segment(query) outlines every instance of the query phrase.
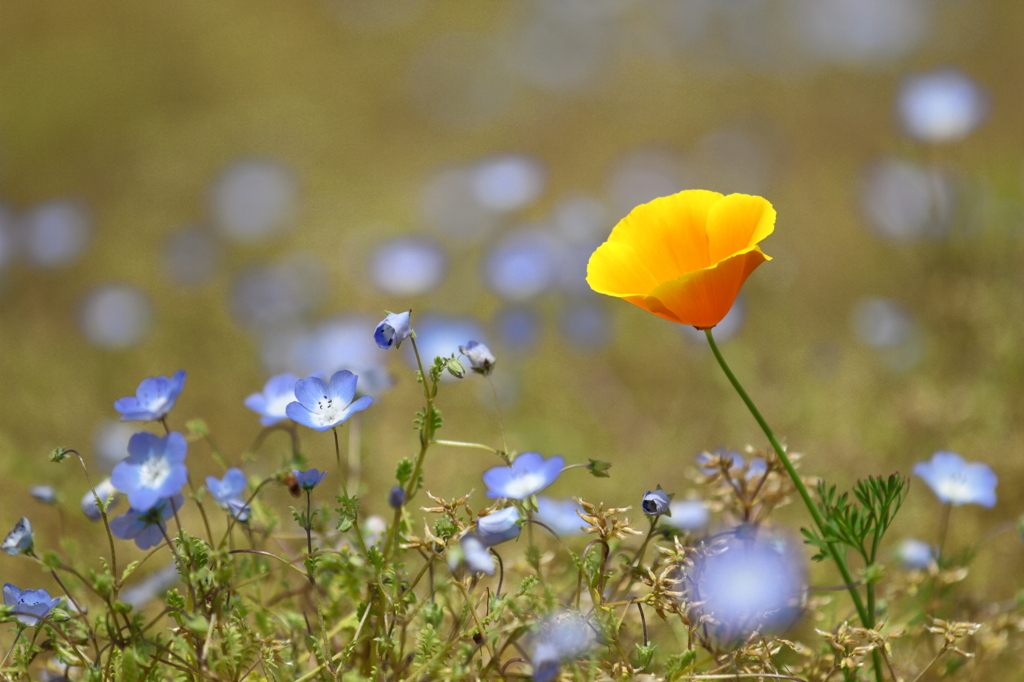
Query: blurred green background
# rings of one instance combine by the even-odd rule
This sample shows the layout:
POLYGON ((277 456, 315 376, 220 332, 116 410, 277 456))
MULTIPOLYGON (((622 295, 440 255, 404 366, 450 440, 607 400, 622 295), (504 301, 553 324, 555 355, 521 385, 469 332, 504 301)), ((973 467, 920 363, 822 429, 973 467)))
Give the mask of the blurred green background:
MULTIPOLYGON (((202 416, 232 464, 251 445, 260 425, 241 402, 274 372, 388 368, 396 382, 363 417, 364 505, 381 512, 398 458, 416 454, 411 420, 421 401, 405 356, 367 346, 383 310, 411 309, 423 341, 447 350, 476 336, 499 357, 495 378, 511 448, 613 463, 611 480, 567 472, 551 492, 634 506, 656 484, 683 496, 693 489, 693 455, 705 449, 765 442, 698 337, 627 304, 591 293, 583 281, 587 256, 634 204, 689 187, 764 195, 778 210, 777 232, 761 245, 774 258, 749 279, 735 314, 719 330, 724 352, 775 430, 803 459, 803 470, 845 485, 860 476, 908 470, 940 448, 992 464, 1000 478, 996 509, 964 508, 952 517, 956 537, 978 537, 1021 512, 1022 251, 1022 32, 1024 7, 1014 2, 962 0, 323 0, 142 3, 119 0, 5 1, 0 6, 0 458, 5 484, 0 526, 28 513, 43 528, 53 517, 28 496, 27 485, 51 482, 64 498, 68 528, 86 528, 77 503, 87 487, 76 466, 47 464, 45 455, 58 444, 80 449, 97 472, 110 468, 130 431, 117 431, 112 404, 147 376, 189 372, 171 426, 202 416)), ((443 437, 500 445, 497 415, 486 380, 473 376, 442 388, 443 437)), ((498 463, 477 451, 437 448, 430 455, 426 489, 449 498, 473 488, 476 508, 484 506, 481 471, 498 463)), ((940 505, 917 480, 894 535, 935 538, 940 505)), ((286 438, 272 435, 246 470, 255 476, 273 472, 286 456, 286 438)), ((986 565, 1019 565, 1018 540, 1011 533, 994 542, 983 558, 986 565)), ((302 432, 311 464, 327 468, 333 460, 330 435, 302 432)), ((218 470, 205 443, 194 443, 188 455, 194 481, 218 470)), ((983 581, 1002 596, 1016 589, 993 577, 983 581)), ((805 519, 793 505, 782 513, 794 525, 805 519)))

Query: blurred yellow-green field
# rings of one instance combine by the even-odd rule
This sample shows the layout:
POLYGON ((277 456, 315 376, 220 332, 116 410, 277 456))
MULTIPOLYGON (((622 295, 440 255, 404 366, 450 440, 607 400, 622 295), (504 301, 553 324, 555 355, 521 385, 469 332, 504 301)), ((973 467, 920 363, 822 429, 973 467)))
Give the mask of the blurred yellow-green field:
MULTIPOLYGON (((77 466, 48 464, 46 456, 57 445, 78 448, 99 477, 116 455, 113 402, 149 376, 189 372, 170 427, 201 416, 230 463, 238 464, 261 428, 242 401, 272 374, 386 366, 396 381, 361 418, 364 507, 382 512, 397 460, 417 452, 411 421, 422 400, 405 351, 378 351, 370 337, 384 310, 413 310, 414 328, 448 352, 475 336, 499 357, 494 379, 510 448, 613 463, 610 480, 567 471, 552 492, 632 506, 658 484, 682 497, 695 490, 693 457, 703 449, 767 445, 699 336, 585 287, 585 259, 633 205, 690 187, 762 195, 779 211, 775 233, 761 244, 773 258, 746 282, 736 315, 719 330, 723 351, 777 433, 803 458, 803 470, 843 485, 870 474, 904 472, 942 448, 991 465, 1000 478, 995 509, 966 506, 952 516, 954 539, 976 539, 1022 514, 1024 350, 1024 52, 1024 5, 996 0, 333 0, 174 2, 5 0, 0 10, 0 460, 4 480, 0 527, 28 514, 40 529, 39 545, 55 544, 58 514, 30 498, 28 485, 52 483, 63 498, 63 527, 82 541, 103 536, 77 509, 87 486, 77 466)), ((442 386, 443 437, 500 446, 499 418, 487 380, 472 376, 442 386)), ((428 463, 426 489, 449 498, 473 489, 477 507, 485 505, 480 473, 497 463, 479 451, 436 447, 428 463)), ((1019 538, 1008 532, 987 545, 971 583, 1000 599, 1017 591, 1000 577, 1021 564, 1019 538)), ((917 479, 892 536, 935 539, 940 504, 917 479)), ((288 455, 287 437, 272 434, 245 468, 253 476, 275 472, 288 455)), ((333 467, 331 434, 302 431, 303 448, 314 466, 333 467)), ((220 470, 202 441, 192 444, 188 459, 195 483, 220 470)), ((36 568, 11 558, 2 567, 6 578, 36 575, 36 568)), ((806 524, 803 510, 791 504, 781 520, 806 524)))

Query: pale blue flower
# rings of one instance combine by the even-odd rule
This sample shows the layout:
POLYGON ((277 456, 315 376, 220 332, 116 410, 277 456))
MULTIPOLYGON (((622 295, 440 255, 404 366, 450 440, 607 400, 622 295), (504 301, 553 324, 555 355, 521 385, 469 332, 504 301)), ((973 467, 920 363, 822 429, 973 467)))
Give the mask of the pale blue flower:
POLYGON ((295 396, 298 401, 287 404, 286 415, 296 422, 318 431, 326 431, 343 423, 355 413, 369 407, 374 400, 371 396, 363 396, 354 400, 358 377, 348 370, 342 370, 332 375, 329 384, 318 377, 314 376, 299 381, 295 386, 295 396))
POLYGON ((967 462, 957 453, 946 451, 937 451, 929 461, 915 463, 913 473, 924 480, 942 503, 949 503, 956 507, 965 504, 977 504, 991 509, 996 503, 995 489, 999 479, 990 466, 981 462, 967 462))
POLYGON ((85 494, 80 501, 80 506, 84 514, 92 521, 97 521, 101 519, 102 515, 100 510, 96 503, 97 496, 104 505, 104 509, 108 511, 118 503, 120 499, 118 492, 112 484, 110 479, 106 478, 85 494))
POLYGON ((315 468, 304 471, 292 470, 298 485, 307 491, 310 491, 322 482, 327 474, 326 471, 321 472, 315 468))
POLYGON ((508 507, 478 518, 476 523, 477 529, 476 536, 485 547, 489 547, 517 538, 520 534, 522 529, 518 522, 520 518, 518 510, 514 507, 508 507))
POLYGON ((556 499, 546 496, 538 495, 536 499, 538 509, 534 516, 535 520, 545 524, 562 537, 584 534, 582 528, 587 525, 576 512, 582 510, 582 506, 570 499, 556 499))
POLYGON ((244 401, 244 405, 260 415, 260 423, 264 426, 271 426, 288 418, 286 411, 287 405, 296 400, 295 389, 299 377, 290 373, 283 373, 270 378, 265 384, 262 392, 250 394, 244 401))
POLYGON ((410 324, 410 310, 399 313, 390 313, 379 323, 374 332, 374 339, 379 347, 386 350, 392 347, 400 347, 401 343, 413 333, 410 324))
POLYGON ((27 517, 22 517, 7 535, 0 546, 0 550, 11 555, 30 554, 33 552, 34 542, 34 533, 30 522, 27 517))
POLYGON ((987 114, 988 106, 987 97, 978 84, 967 75, 957 69, 942 69, 928 73, 915 75, 906 80, 899 95, 898 109, 905 130, 913 137, 924 142, 937 143, 953 142, 963 139, 983 121, 987 114))
POLYGON ((695 531, 704 528, 710 520, 710 512, 703 500, 681 500, 670 503, 671 514, 666 518, 664 522, 676 528, 688 531, 695 531))
POLYGON ((140 550, 146 550, 157 545, 165 539, 166 531, 166 520, 182 507, 185 497, 179 493, 170 498, 160 499, 149 509, 145 511, 141 511, 131 508, 125 513, 110 520, 110 530, 112 534, 120 539, 132 539, 140 550))
POLYGON ((467 567, 471 572, 478 573, 483 573, 489 575, 494 575, 496 568, 496 564, 494 559, 490 552, 478 537, 472 534, 466 534, 460 541, 461 553, 467 567))
POLYGON ((900 565, 904 568, 910 570, 924 570, 937 561, 937 550, 933 545, 917 539, 907 538, 898 543, 895 553, 900 565))
POLYGON ((211 476, 206 478, 207 488, 219 506, 227 510, 241 522, 248 520, 249 509, 242 496, 247 484, 247 480, 243 472, 237 468, 230 468, 220 480, 211 476))
POLYGON ((133 435, 128 446, 129 456, 114 468, 110 481, 116 489, 126 494, 132 508, 141 512, 151 509, 159 499, 171 497, 180 491, 188 480, 188 473, 184 462, 187 452, 187 444, 182 434, 173 431, 162 438, 144 431, 133 435))
POLYGON ((739 638, 758 628, 782 629, 793 623, 801 611, 801 603, 806 587, 805 572, 798 548, 784 538, 768 535, 762 529, 758 537, 733 537, 715 554, 702 557, 688 572, 688 601, 702 603, 701 610, 718 624, 719 634, 727 639, 739 638))
POLYGON ((596 637, 584 618, 576 613, 568 613, 557 619, 551 619, 543 623, 537 635, 530 661, 533 668, 532 679, 536 682, 551 682, 557 678, 562 662, 580 656, 594 645, 596 637))
POLYGON ((45 484, 41 484, 39 485, 34 485, 29 488, 29 494, 35 499, 41 503, 49 505, 54 505, 57 501, 57 494, 56 490, 53 486, 45 484))
POLYGON ((128 396, 115 401, 113 408, 122 414, 121 421, 154 421, 159 420, 166 416, 174 406, 177 398, 183 388, 186 376, 184 370, 179 370, 169 378, 165 376, 151 377, 145 379, 139 384, 135 396, 128 396))
POLYGON ((53 609, 59 604, 60 598, 52 598, 45 589, 34 589, 22 590, 9 583, 5 583, 3 589, 4 604, 13 608, 13 615, 24 625, 31 626, 39 624, 41 618, 48 616, 53 609))
POLYGON ((492 468, 484 473, 483 479, 488 489, 486 495, 492 499, 503 498, 519 500, 526 499, 547 487, 557 479, 564 466, 564 458, 556 455, 547 460, 537 452, 527 452, 519 455, 509 466, 492 468))

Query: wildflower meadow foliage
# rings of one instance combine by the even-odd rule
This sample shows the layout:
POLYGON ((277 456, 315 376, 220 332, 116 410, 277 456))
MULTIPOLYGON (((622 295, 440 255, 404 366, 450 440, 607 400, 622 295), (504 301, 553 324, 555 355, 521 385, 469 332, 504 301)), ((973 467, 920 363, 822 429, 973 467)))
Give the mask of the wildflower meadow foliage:
MULTIPOLYGON (((114 403, 123 420, 153 422, 134 435, 108 480, 89 470, 76 449, 58 448, 49 458, 82 479, 81 511, 96 524, 99 543, 34 535, 30 518, 21 518, 2 542, 8 561, 36 562, 43 571, 28 590, 5 584, 2 620, 10 625, 3 679, 92 680, 536 680, 722 679, 863 680, 983 679, 1020 652, 1024 597, 991 605, 977 603, 965 581, 989 537, 965 548, 945 545, 953 506, 996 507, 996 473, 988 466, 942 451, 912 468, 942 503, 937 544, 911 537, 925 531, 902 527, 897 513, 911 492, 910 479, 897 473, 870 476, 843 490, 821 476, 812 453, 802 457, 777 438, 715 343, 713 329, 729 312, 743 283, 767 258, 757 245, 774 230, 775 210, 761 197, 688 191, 638 206, 591 257, 587 278, 595 290, 626 300, 664 319, 701 329, 717 362, 764 435, 765 443, 740 452, 717 446, 679 458, 694 483, 690 491, 663 491, 654 469, 631 507, 616 508, 581 496, 557 499, 541 493, 553 484, 579 486, 580 477, 615 478, 608 464, 574 453, 516 452, 502 434, 491 444, 448 439, 440 407, 455 378, 489 383, 502 368, 487 346, 466 338, 458 356, 421 357, 411 313, 392 313, 364 333, 386 351, 409 341, 416 360, 415 387, 424 400, 405 454, 376 453, 365 465, 394 468, 394 479, 378 491, 359 481, 359 441, 351 438, 344 458, 339 431, 375 416, 372 397, 359 394, 360 376, 350 370, 301 378, 283 373, 237 404, 259 415, 259 443, 272 431, 287 431, 289 447, 261 479, 249 467, 253 454, 221 452, 203 420, 174 412, 186 372, 143 380, 135 394, 114 403), (479 475, 487 506, 475 509, 467 490, 455 490, 431 468, 439 449, 460 448, 479 475), (201 482, 189 474, 188 449, 199 440, 209 445, 223 473, 201 482), (366 516, 364 502, 368 495, 388 504, 386 518, 366 516), (308 453, 333 453, 334 468, 308 468, 308 453), (791 502, 798 527, 777 522, 774 511, 791 502), (289 512, 273 500, 275 487, 296 499, 289 512)), ((56 490, 32 492, 66 514, 56 490)))

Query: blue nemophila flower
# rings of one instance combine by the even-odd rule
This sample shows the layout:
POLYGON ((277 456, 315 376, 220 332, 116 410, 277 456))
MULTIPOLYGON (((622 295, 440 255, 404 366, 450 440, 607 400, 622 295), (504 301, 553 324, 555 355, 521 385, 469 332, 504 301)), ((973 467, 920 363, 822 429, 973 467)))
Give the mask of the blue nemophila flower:
POLYGON ((488 489, 487 496, 493 499, 502 498, 521 500, 526 499, 547 487, 557 479, 564 466, 564 458, 556 455, 547 460, 537 452, 526 452, 518 456, 509 466, 492 468, 484 473, 483 479, 488 489))
POLYGON ((242 496, 247 484, 247 480, 243 472, 237 468, 230 468, 220 480, 211 476, 206 479, 207 487, 214 499, 222 508, 226 509, 242 523, 248 519, 249 508, 246 504, 242 496))
POLYGON ((487 375, 491 372, 496 361, 494 356, 486 345, 471 340, 464 346, 459 347, 460 353, 466 357, 470 361, 471 367, 474 371, 480 374, 487 375))
POLYGON ((290 373, 283 373, 270 378, 265 384, 262 392, 254 393, 248 396, 244 401, 244 405, 260 415, 260 423, 264 426, 271 426, 288 418, 286 411, 287 406, 296 400, 295 387, 300 377, 290 373))
POLYGON ((650 516, 666 515, 671 516, 671 496, 663 491, 659 485, 655 491, 648 491, 643 497, 641 506, 644 513, 650 516))
POLYGON ((907 538, 899 543, 895 551, 896 557, 903 568, 910 570, 925 570, 937 560, 937 549, 932 545, 919 539, 907 538))
POLYGON ((582 535, 585 524, 576 511, 582 511, 582 507, 572 499, 556 499, 546 496, 538 495, 536 499, 538 509, 534 516, 535 520, 545 524, 561 536, 582 535))
POLYGON ((327 473, 326 471, 322 472, 314 468, 305 471, 291 470, 296 479, 297 484, 306 491, 310 491, 322 482, 327 473))
POLYGON ((495 560, 488 549, 476 535, 470 533, 462 537, 458 547, 453 550, 449 557, 449 567, 453 570, 464 562, 470 572, 494 575, 496 568, 495 560))
POLYGON ((102 515, 100 510, 96 503, 97 496, 104 505, 104 509, 108 511, 116 505, 120 498, 117 490, 113 485, 110 478, 106 478, 96 485, 95 488, 85 493, 81 499, 80 506, 84 514, 92 521, 97 521, 101 519, 102 515))
POLYGON ((957 453, 946 451, 937 451, 929 461, 916 463, 913 469, 913 473, 924 480, 942 503, 949 503, 955 506, 972 503, 991 508, 996 504, 995 488, 999 479, 990 466, 981 462, 967 462, 957 453))
POLYGON ((538 634, 530 661, 533 668, 532 679, 536 682, 551 682, 557 678, 562 661, 574 658, 581 655, 594 645, 596 639, 593 631, 587 624, 585 619, 575 613, 569 613, 558 619, 552 619, 543 624, 538 634))
POLYGON ((172 432, 163 437, 144 432, 133 435, 128 444, 129 456, 114 468, 110 481, 116 489, 126 494, 132 508, 141 512, 151 509, 159 499, 171 497, 180 491, 189 478, 184 462, 187 452, 187 444, 181 433, 172 432))
POLYGON ((805 572, 799 549, 783 537, 770 535, 762 529, 756 537, 734 537, 727 542, 719 553, 702 557, 687 571, 688 601, 702 602, 701 610, 718 624, 719 634, 728 639, 736 638, 760 628, 783 629, 792 623, 800 613, 802 597, 806 588, 805 572))
POLYGON ((27 517, 22 517, 14 526, 0 545, 1 550, 11 555, 28 554, 32 553, 34 544, 34 533, 30 522, 27 517))
POLYGON ((404 489, 398 485, 394 485, 389 493, 388 500, 389 506, 395 509, 402 507, 405 504, 406 496, 404 489))
POLYGON ((121 421, 154 421, 159 420, 166 416, 173 407, 184 385, 186 374, 183 370, 179 370, 169 378, 165 376, 151 377, 145 379, 139 384, 135 396, 128 396, 115 401, 114 408, 122 414, 121 421))
POLYGON ((53 486, 45 484, 31 486, 29 489, 29 494, 35 499, 41 503, 49 505, 54 505, 57 501, 57 492, 53 486))
POLYGON ((318 377, 312 376, 297 382, 295 386, 295 396, 297 401, 287 405, 286 412, 287 416, 298 423, 319 431, 326 431, 343 423, 356 412, 367 409, 372 403, 373 397, 363 396, 353 401, 356 391, 358 377, 348 370, 342 370, 332 375, 329 384, 318 377))
POLYGON ((674 527, 683 530, 692 531, 699 530, 707 525, 710 519, 710 511, 702 500, 681 500, 671 502, 670 507, 671 513, 665 522, 674 527))
POLYGON ((476 534, 481 543, 487 548, 518 537, 521 532, 521 527, 518 523, 520 516, 518 511, 514 506, 503 509, 478 518, 476 524, 477 529, 476 534))
POLYGON ((390 313, 377 326, 374 333, 374 339, 379 347, 386 350, 392 347, 399 347, 401 343, 413 333, 410 324, 410 311, 398 313, 390 313))
POLYGON ((38 625, 40 618, 46 617, 60 603, 60 597, 52 598, 45 589, 32 589, 22 590, 9 583, 5 583, 3 589, 4 604, 13 608, 13 613, 19 622, 28 626, 38 625))
POLYGON ((184 496, 179 493, 170 498, 159 499, 149 510, 141 511, 131 508, 125 513, 110 520, 110 530, 113 535, 121 539, 132 539, 140 550, 147 550, 164 540, 166 533, 166 521, 183 505, 184 496))

